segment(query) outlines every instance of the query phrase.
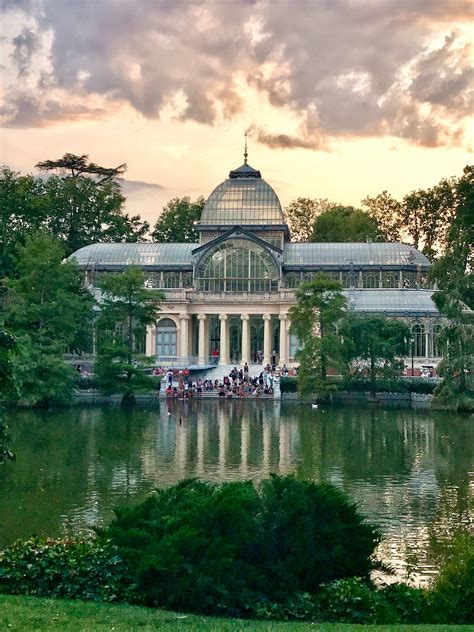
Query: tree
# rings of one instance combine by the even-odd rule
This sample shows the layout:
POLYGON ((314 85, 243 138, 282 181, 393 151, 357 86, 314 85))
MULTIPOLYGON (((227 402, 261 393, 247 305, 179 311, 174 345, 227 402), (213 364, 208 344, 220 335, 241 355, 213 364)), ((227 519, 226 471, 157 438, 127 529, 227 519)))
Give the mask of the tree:
POLYGON ((346 300, 342 293, 341 284, 319 273, 313 280, 303 283, 296 293, 297 304, 290 309, 291 328, 298 338, 301 348, 297 355, 300 365, 298 380, 298 388, 301 394, 307 394, 317 390, 323 394, 328 391, 327 374, 328 367, 339 365, 341 357, 341 347, 340 338, 337 334, 337 326, 345 315, 346 300))
POLYGON ((126 164, 113 168, 107 168, 88 162, 88 155, 78 156, 68 153, 58 160, 48 160, 37 163, 36 167, 45 172, 59 171, 61 175, 49 177, 46 183, 46 192, 50 214, 46 223, 47 229, 64 243, 67 255, 88 244, 100 241, 104 242, 117 241, 141 241, 150 227, 147 222, 142 223, 139 216, 130 216, 123 212, 124 198, 116 179, 126 171, 126 164))
POLYGON ((46 177, 23 176, 5 167, 0 172, 0 277, 16 275, 16 248, 25 242, 26 236, 41 231, 48 233, 62 242, 66 256, 86 245, 97 242, 140 241, 144 239, 149 228, 148 222, 141 222, 139 215, 131 216, 124 212, 125 199, 117 182, 113 180, 114 174, 123 173, 124 165, 113 169, 105 168, 83 161, 84 156, 76 157, 79 162, 74 162, 72 153, 65 155, 71 157, 70 161, 46 161, 38 164, 41 169, 48 171, 55 169, 61 171, 60 175, 53 174, 46 177), (67 164, 75 165, 65 172, 67 164))
POLYGON ((195 243, 199 241, 199 236, 195 226, 196 222, 200 220, 205 203, 205 198, 199 197, 196 201, 192 201, 186 196, 181 198, 174 198, 167 203, 157 221, 151 234, 154 241, 162 243, 195 243))
POLYGON ((16 248, 23 243, 28 234, 41 230, 48 212, 46 203, 45 186, 44 181, 30 175, 22 176, 7 167, 3 167, 0 172, 0 278, 13 275, 16 267, 16 248))
POLYGON ((322 213, 316 218, 309 241, 314 242, 364 242, 368 239, 375 241, 382 241, 385 237, 379 227, 376 220, 368 214, 361 210, 350 206, 335 206, 322 213))
POLYGON ((128 167, 125 163, 113 168, 108 168, 102 167, 94 163, 87 163, 89 155, 83 155, 79 156, 71 153, 65 153, 63 157, 55 160, 47 160, 36 163, 36 167, 43 171, 52 171, 60 170, 69 173, 70 178, 78 178, 86 174, 89 176, 96 176, 99 184, 112 181, 123 174, 128 167))
POLYGON ((344 342, 343 347, 345 360, 352 370, 355 362, 362 372, 368 368, 370 379, 370 391, 373 397, 376 392, 376 382, 378 377, 391 378, 400 374, 403 364, 400 358, 406 354, 406 343, 410 334, 407 326, 403 322, 379 316, 361 316, 353 314, 347 317, 341 330, 344 342))
POLYGON ((18 278, 7 283, 8 295, 5 322, 18 340, 18 352, 14 360, 13 365, 18 384, 21 402, 27 405, 39 405, 47 407, 52 403, 69 401, 74 383, 74 372, 62 361, 62 355, 68 348, 80 350, 91 328, 93 298, 83 286, 83 278, 74 262, 63 262, 64 252, 62 246, 49 235, 40 233, 26 238, 25 245, 18 248, 18 278))
POLYGON ((401 226, 400 222, 401 204, 386 191, 383 191, 382 193, 372 198, 368 196, 362 200, 362 206, 366 208, 369 215, 375 219, 381 231, 389 241, 400 241, 400 230, 401 226))
POLYGON ((444 254, 435 264, 430 273, 431 278, 437 283, 440 289, 449 293, 453 299, 464 302, 472 309, 474 309, 474 277, 473 273, 474 265, 474 166, 466 166, 461 177, 456 182, 454 192, 454 205, 455 209, 454 216, 446 235, 446 242, 444 254))
POLYGON ((163 298, 161 294, 153 293, 144 288, 144 274, 139 268, 129 267, 119 274, 105 276, 102 280, 100 286, 102 294, 100 305, 101 310, 97 325, 102 335, 109 331, 109 340, 100 344, 94 371, 102 391, 108 394, 123 393, 122 405, 135 404, 135 393, 150 390, 153 384, 152 380, 144 371, 146 360, 140 350, 139 340, 143 338, 146 326, 155 322, 159 310, 158 301, 163 298))
POLYGON ((291 234, 292 240, 298 242, 308 242, 313 231, 313 225, 318 216, 335 206, 326 199, 320 198, 316 199, 306 198, 298 198, 290 203, 285 210, 285 215, 291 234))
MULTIPOLYGON (((16 393, 16 384, 12 367, 12 359, 16 344, 15 338, 8 332, 1 327, 0 332, 0 413, 2 412, 1 404, 10 401, 16 393)), ((14 460, 15 456, 10 447, 10 438, 7 426, 0 415, 0 464, 8 460, 14 460)))

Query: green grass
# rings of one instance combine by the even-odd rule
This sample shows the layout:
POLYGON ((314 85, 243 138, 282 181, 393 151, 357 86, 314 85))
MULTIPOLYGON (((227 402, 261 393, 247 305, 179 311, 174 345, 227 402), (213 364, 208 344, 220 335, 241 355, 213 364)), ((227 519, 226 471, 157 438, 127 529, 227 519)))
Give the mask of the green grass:
POLYGON ((47 632, 57 630, 64 632, 125 632, 157 630, 168 632, 202 632, 206 631, 229 632, 349 632, 368 628, 376 632, 397 631, 442 632, 446 630, 467 631, 474 631, 474 626, 436 626, 432 625, 366 626, 342 624, 267 622, 197 616, 133 606, 97 604, 88 602, 58 600, 30 597, 23 597, 0 595, 0 631, 23 631, 47 632))

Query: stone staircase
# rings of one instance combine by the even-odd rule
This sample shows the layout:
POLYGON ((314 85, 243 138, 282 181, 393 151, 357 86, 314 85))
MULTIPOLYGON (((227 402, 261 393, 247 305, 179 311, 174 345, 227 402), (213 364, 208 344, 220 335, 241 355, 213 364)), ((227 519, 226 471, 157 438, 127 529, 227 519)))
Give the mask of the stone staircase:
MULTIPOLYGON (((239 370, 243 365, 229 364, 227 365, 219 365, 210 369, 208 369, 202 379, 210 379, 214 381, 218 379, 220 383, 227 374, 227 377, 235 366, 239 370)), ((258 376, 263 369, 263 364, 249 364, 249 375, 252 377, 258 376)))

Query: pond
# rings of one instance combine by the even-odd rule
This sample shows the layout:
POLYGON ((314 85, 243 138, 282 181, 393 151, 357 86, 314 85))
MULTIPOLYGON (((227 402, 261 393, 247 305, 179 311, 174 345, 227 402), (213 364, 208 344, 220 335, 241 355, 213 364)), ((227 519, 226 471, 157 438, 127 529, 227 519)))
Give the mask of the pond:
POLYGON ((474 425, 472 416, 394 409, 344 407, 313 410, 310 405, 270 401, 202 401, 159 403, 153 409, 75 408, 51 412, 17 411, 8 416, 17 461, 0 466, 0 547, 33 534, 55 536, 76 533, 110 521, 115 506, 139 502, 156 487, 167 486, 187 477, 197 477, 212 481, 247 479, 259 480, 273 472, 329 482, 344 490, 359 506, 365 516, 382 527, 385 538, 378 551, 379 557, 394 568, 397 577, 425 584, 436 571, 431 553, 438 542, 448 541, 454 527, 472 522, 472 492, 474 481, 474 425))

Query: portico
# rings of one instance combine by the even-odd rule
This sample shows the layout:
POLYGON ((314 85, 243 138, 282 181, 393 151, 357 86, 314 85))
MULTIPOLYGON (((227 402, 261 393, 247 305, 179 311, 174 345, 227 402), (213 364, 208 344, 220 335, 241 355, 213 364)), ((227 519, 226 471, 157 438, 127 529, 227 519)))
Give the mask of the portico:
POLYGON ((287 363, 289 356, 289 322, 287 313, 278 311, 259 313, 247 306, 247 311, 238 312, 234 306, 232 310, 219 312, 207 312, 170 314, 162 313, 156 325, 147 329, 146 342, 146 355, 156 355, 158 361, 167 363, 168 357, 175 364, 206 366, 215 364, 226 365, 238 363, 243 364, 270 363, 274 353, 281 364, 287 363), (173 325, 175 329, 175 350, 168 342, 172 339, 173 325), (158 333, 167 330, 167 338, 158 333), (160 346, 162 340, 166 341, 166 347, 160 346))

